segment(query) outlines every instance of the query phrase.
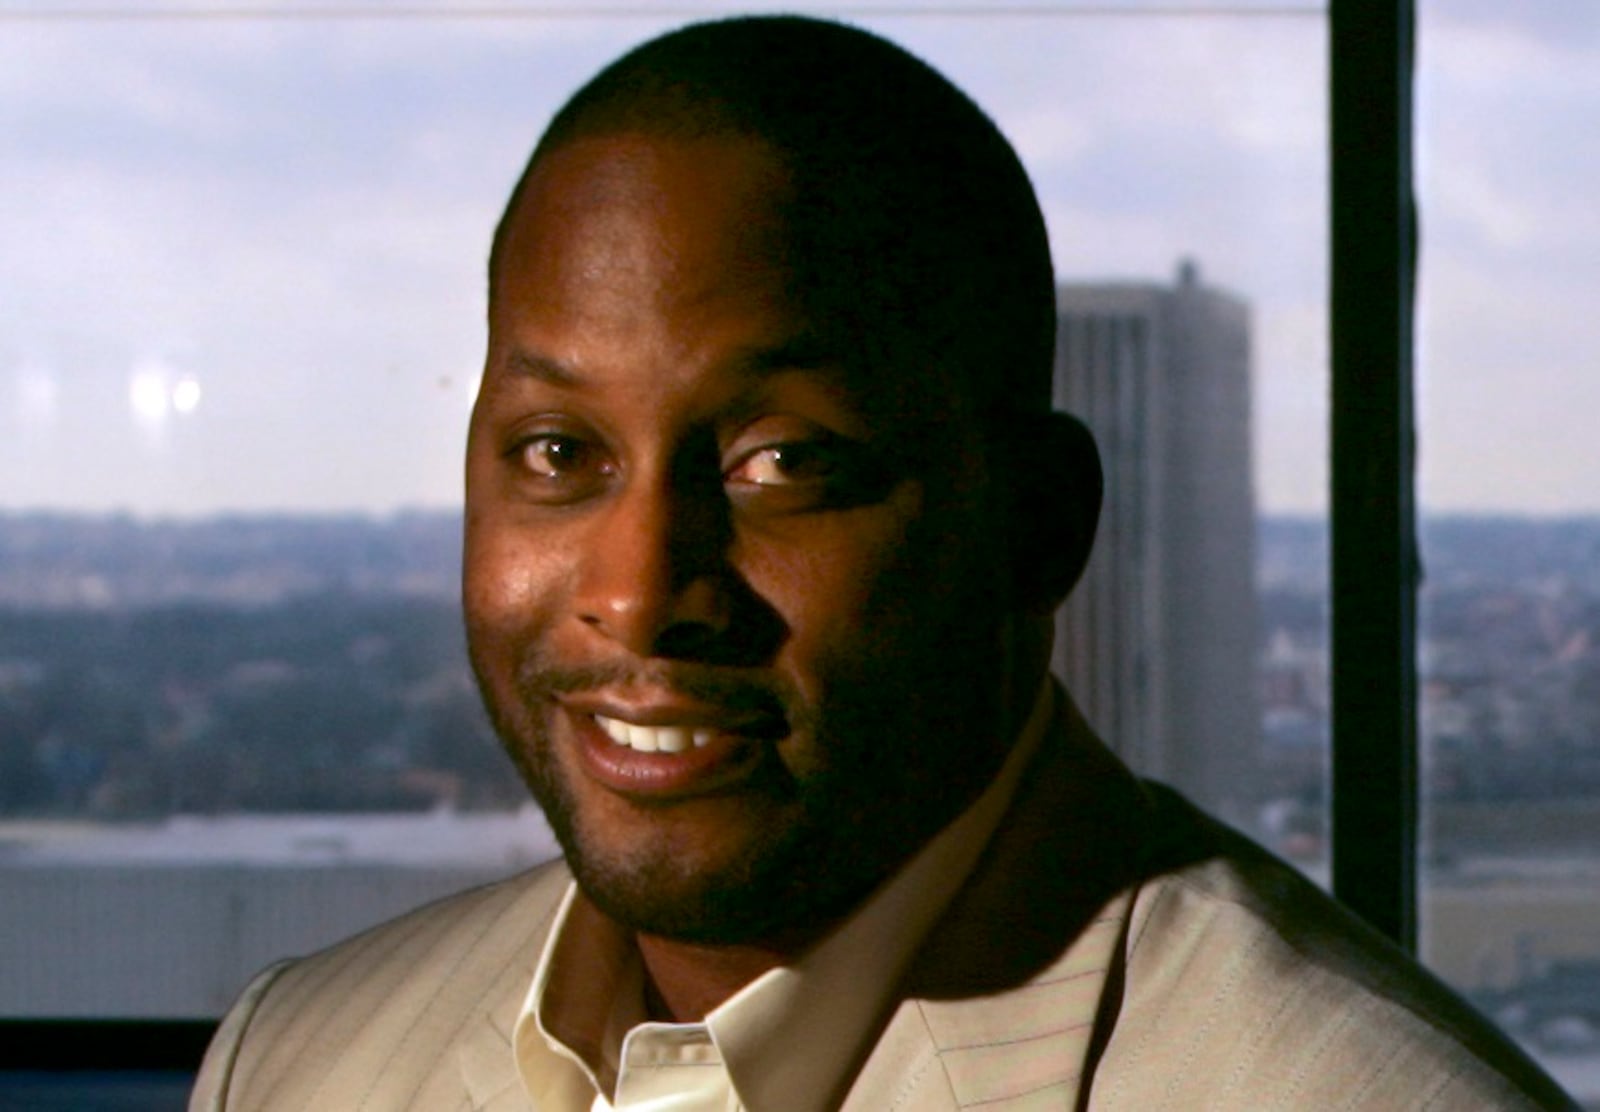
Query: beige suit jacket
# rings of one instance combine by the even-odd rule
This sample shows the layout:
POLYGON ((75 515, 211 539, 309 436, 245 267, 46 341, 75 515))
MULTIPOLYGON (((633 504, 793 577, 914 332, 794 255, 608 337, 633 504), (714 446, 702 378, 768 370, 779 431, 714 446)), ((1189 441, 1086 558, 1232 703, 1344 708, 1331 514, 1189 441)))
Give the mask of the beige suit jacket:
MULTIPOLYGON (((1168 790, 1138 783, 1071 716, 1056 726, 975 873, 927 939, 852 1080, 830 1103, 852 1112, 1059 1109, 1129 1110, 1412 1109, 1554 1109, 1575 1107, 1524 1056, 1443 988, 1282 864, 1205 818, 1168 790)), ((510 1036, 568 874, 560 863, 436 903, 309 958, 269 969, 250 985, 218 1031, 192 1099, 191 1110, 528 1110, 514 1062, 510 1036)))

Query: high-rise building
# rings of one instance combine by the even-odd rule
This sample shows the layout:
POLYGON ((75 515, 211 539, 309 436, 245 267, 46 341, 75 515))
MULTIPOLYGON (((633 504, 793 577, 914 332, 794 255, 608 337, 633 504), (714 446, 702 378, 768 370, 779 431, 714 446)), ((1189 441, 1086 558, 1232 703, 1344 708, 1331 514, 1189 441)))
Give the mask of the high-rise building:
POLYGON ((1059 615, 1054 665, 1092 724, 1137 771, 1175 785, 1198 802, 1237 822, 1248 822, 1256 794, 1252 773, 1258 764, 1257 612, 1254 582, 1255 536, 1251 438, 1250 331, 1248 307, 1240 298, 1202 283, 1196 265, 1184 261, 1173 284, 1067 284, 1059 287, 1055 404, 1081 417, 1093 431, 1105 464, 1106 496, 1095 548, 1085 576, 1059 615))

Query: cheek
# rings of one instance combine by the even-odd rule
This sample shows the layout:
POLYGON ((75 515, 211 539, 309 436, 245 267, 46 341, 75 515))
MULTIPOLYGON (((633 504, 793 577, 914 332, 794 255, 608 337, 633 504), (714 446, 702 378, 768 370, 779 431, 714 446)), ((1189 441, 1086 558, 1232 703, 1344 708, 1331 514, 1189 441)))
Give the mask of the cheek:
POLYGON ((993 652, 996 626, 1005 608, 1003 577, 980 515, 952 513, 935 517, 908 513, 850 532, 822 550, 791 558, 783 571, 789 592, 785 607, 799 666, 897 685, 939 683, 938 677, 993 652))
POLYGON ((520 531, 506 528, 490 520, 469 516, 465 532, 463 563, 463 607, 469 642, 480 665, 507 666, 515 662, 490 658, 494 653, 514 648, 539 635, 552 621, 567 574, 562 545, 545 540, 535 543, 520 531))
POLYGON ((915 534, 917 496, 913 493, 860 513, 835 514, 806 520, 793 534, 749 543, 736 563, 752 588, 780 615, 789 634, 781 654, 803 688, 821 681, 818 672, 847 668, 853 671, 900 647, 895 631, 904 625, 907 612, 931 588, 939 553, 918 550, 915 534))

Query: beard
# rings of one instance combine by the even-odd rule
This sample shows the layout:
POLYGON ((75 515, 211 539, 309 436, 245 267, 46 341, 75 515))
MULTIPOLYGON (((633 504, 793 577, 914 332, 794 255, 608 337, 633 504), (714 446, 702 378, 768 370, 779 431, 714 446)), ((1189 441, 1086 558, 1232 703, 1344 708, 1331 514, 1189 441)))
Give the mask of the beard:
MULTIPOLYGON (((1005 747, 983 744, 1003 723, 996 697, 1002 686, 978 661, 999 669, 993 639, 984 638, 984 652, 934 637, 935 651, 852 675, 829 675, 827 713, 819 713, 783 678, 763 670, 759 675, 688 662, 631 666, 572 667, 559 665, 537 650, 523 655, 504 699, 475 658, 478 680, 497 733, 551 825, 581 891, 605 914, 632 931, 701 944, 751 943, 810 933, 843 916, 974 798, 996 770, 1005 747), (681 851, 670 837, 644 838, 620 846, 597 835, 561 762, 552 728, 558 695, 642 680, 701 702, 758 713, 785 726, 785 737, 805 739, 817 759, 796 771, 770 751, 723 803, 739 818, 711 858, 681 851)), ((669 829, 676 803, 629 803, 647 820, 656 811, 661 829, 669 829)))

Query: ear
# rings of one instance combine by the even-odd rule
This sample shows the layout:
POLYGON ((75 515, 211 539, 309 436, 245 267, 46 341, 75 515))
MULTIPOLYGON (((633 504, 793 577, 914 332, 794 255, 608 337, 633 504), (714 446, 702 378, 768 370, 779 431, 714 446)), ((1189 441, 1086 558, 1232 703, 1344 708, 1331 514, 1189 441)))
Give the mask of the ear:
POLYGON ((1092 548, 1103 498, 1103 474, 1098 450, 1089 429, 1075 417, 1062 413, 1052 413, 1030 420, 1011 446, 1009 475, 1014 594, 1020 608, 1046 617, 1056 609, 1081 577, 1092 548))

